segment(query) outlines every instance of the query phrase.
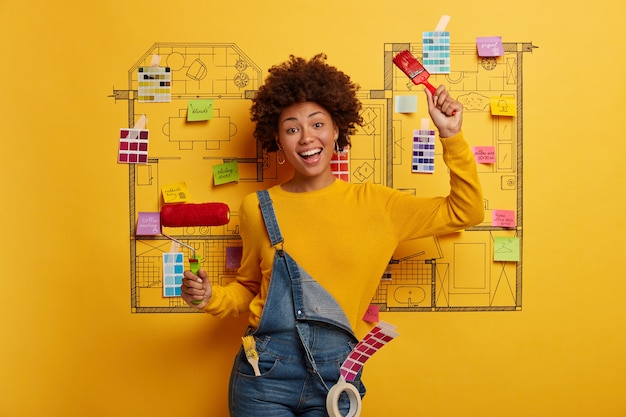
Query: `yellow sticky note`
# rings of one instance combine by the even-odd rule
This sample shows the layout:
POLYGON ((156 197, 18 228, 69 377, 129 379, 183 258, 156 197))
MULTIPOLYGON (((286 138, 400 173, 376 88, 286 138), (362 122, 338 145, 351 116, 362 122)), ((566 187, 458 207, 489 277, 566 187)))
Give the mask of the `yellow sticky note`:
POLYGON ((491 114, 501 116, 516 116, 517 112, 516 110, 517 106, 515 97, 509 96, 501 96, 497 97, 490 97, 491 114))
POLYGON ((202 121, 211 120, 213 117, 213 99, 199 99, 195 100, 188 100, 188 106, 187 121, 202 121))
POLYGON ((189 193, 187 186, 185 182, 181 182, 179 183, 167 185, 162 187, 162 191, 163 201, 166 203, 170 203, 187 202, 189 193))
POLYGON ((239 175, 238 166, 236 161, 232 161, 226 163, 213 166, 214 182, 215 185, 220 185, 225 183, 238 181, 240 177, 239 175))

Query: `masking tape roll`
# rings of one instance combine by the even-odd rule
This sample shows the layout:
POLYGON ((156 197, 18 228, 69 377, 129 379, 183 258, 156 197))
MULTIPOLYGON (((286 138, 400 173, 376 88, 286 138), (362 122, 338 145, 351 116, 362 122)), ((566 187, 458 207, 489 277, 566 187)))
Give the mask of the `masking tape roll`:
POLYGON ((362 402, 360 394, 356 387, 354 385, 347 382, 341 376, 339 380, 329 391, 326 400, 326 406, 329 417, 359 417, 361 412, 361 408, 362 402), (342 415, 339 409, 339 397, 344 392, 347 394, 350 402, 350 408, 348 412, 345 416, 342 415))

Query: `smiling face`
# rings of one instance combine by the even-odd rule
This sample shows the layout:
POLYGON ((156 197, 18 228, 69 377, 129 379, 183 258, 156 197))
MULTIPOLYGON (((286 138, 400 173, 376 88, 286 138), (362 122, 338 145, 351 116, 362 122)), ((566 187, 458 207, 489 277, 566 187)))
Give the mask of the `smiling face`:
POLYGON ((311 191, 323 188, 335 181, 330 166, 330 161, 334 154, 335 142, 338 136, 338 129, 331 116, 323 107, 313 102, 302 102, 291 105, 282 111, 278 121, 278 128, 277 141, 284 151, 286 159, 294 169, 294 175, 292 179, 283 185, 284 190, 298 192, 311 191))

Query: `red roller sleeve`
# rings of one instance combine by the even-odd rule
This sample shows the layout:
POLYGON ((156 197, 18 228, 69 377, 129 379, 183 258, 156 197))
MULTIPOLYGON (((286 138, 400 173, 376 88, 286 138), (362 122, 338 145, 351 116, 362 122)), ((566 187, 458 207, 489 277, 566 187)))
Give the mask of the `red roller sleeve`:
POLYGON ((227 204, 214 202, 212 203, 205 203, 195 204, 191 203, 169 204, 163 206, 160 213, 161 225, 167 227, 182 227, 205 226, 218 226, 227 224, 230 219, 230 212, 227 204))

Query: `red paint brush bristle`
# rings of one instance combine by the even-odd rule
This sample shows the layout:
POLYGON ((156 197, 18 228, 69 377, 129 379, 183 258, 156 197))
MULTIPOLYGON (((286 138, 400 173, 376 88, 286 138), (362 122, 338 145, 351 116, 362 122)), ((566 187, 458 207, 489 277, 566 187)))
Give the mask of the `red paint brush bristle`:
POLYGON ((416 85, 423 84, 434 94, 435 88, 428 83, 429 73, 421 63, 411 54, 409 50, 404 50, 396 55, 393 59, 394 64, 404 72, 411 80, 416 85))

